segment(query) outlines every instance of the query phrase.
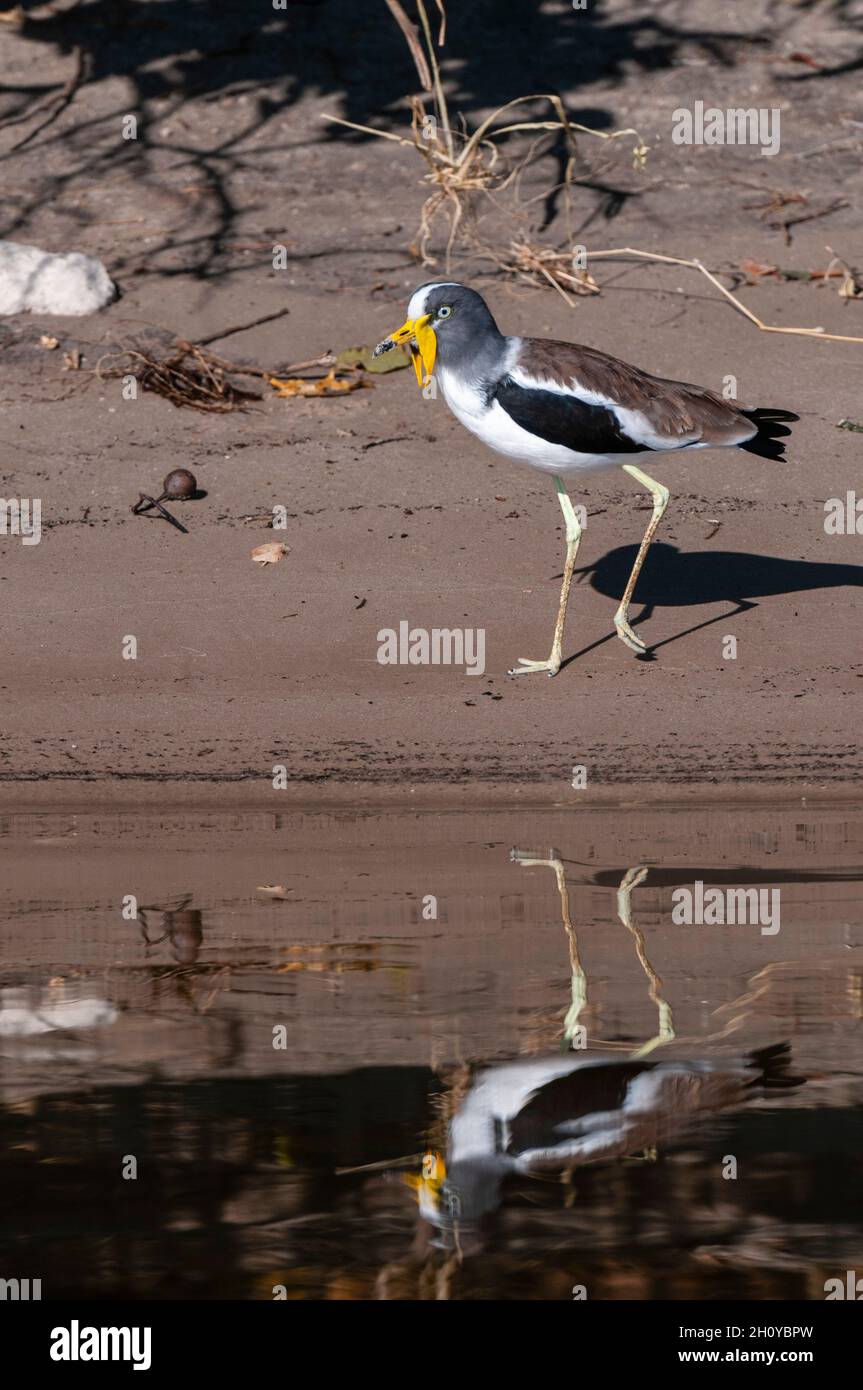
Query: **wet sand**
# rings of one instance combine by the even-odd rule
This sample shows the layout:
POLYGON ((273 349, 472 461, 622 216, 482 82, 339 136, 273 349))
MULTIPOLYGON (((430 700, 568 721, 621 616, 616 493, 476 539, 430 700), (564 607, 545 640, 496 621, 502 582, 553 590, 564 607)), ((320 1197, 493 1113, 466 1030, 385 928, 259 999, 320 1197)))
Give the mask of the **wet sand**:
MULTIPOLYGON (((6 816, 1 829, 7 871, 1 897, 9 927, 3 965, 5 984, 100 992, 122 1014, 106 1033, 108 1073, 91 1060, 88 1075, 108 1081, 114 1065, 131 1081, 157 1060, 184 1075, 219 1066, 206 1040, 218 1023, 233 1019, 243 1038, 227 1073, 268 1070, 273 1047, 261 1011, 289 1008, 293 1034, 290 1064, 300 1070, 340 1069, 347 1054, 369 1066, 391 1062, 395 1045, 402 1061, 426 1065, 554 1047, 569 1002, 568 944, 553 870, 513 862, 510 852, 560 857, 571 896, 570 919, 582 942, 590 1034, 645 1043, 656 1030, 656 1009, 629 934, 616 921, 615 891, 629 868, 646 865, 649 875, 633 896, 634 919, 647 931, 648 952, 684 1039, 715 1035, 739 1014, 728 1036, 745 1026, 765 1042, 792 1024, 784 1009, 796 990, 848 989, 849 1028, 854 1015, 852 984, 861 947, 863 823, 859 804, 843 806, 622 810, 398 812, 349 809, 315 814, 231 812, 6 816), (680 926, 672 922, 672 889, 702 879, 706 884, 781 887, 781 928, 774 936, 750 925, 680 926), (146 910, 145 928, 120 916, 128 893, 146 910), (763 972, 767 991, 744 1005, 748 984, 763 972), (176 988, 177 1034, 161 1013, 176 988), (421 912, 426 894, 436 897, 438 917, 427 921, 421 912), (144 1034, 166 1054, 141 1051, 144 1034), (283 897, 259 890, 283 886, 283 897)), ((816 1061, 818 1040, 802 1038, 806 1062, 816 1061)))

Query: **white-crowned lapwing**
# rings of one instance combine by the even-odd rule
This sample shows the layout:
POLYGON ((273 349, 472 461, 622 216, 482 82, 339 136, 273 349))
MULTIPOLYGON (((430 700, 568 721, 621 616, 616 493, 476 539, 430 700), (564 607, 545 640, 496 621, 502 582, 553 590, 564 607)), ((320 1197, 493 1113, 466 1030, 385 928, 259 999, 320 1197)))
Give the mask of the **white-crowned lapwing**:
POLYGON ((799 418, 789 411, 745 410, 703 387, 658 377, 590 347, 550 340, 502 335, 481 295, 466 286, 452 282, 433 282, 420 287, 411 298, 405 323, 375 348, 376 355, 401 342, 411 347, 418 380, 424 386, 434 370, 446 403, 461 422, 495 451, 553 475, 565 521, 566 559, 551 655, 543 661, 521 658, 511 674, 545 671, 552 676, 560 669, 564 620, 581 529, 563 480, 581 473, 620 467, 652 494, 653 512, 614 619, 618 637, 637 654, 647 647, 629 624, 628 613, 639 572, 669 498, 668 489, 637 467, 635 460, 648 455, 718 447, 738 447, 768 458, 780 458, 784 447, 777 439, 791 431, 782 422, 799 418))
POLYGON ((445 1230, 474 1224, 499 1206, 506 1178, 571 1173, 584 1164, 650 1153, 659 1146, 681 1142, 712 1114, 737 1107, 761 1092, 800 1086, 804 1078, 790 1074, 790 1046, 780 1042, 739 1056, 682 1061, 564 1055, 530 1057, 477 1069, 449 1124, 446 1153, 426 1153, 420 1177, 411 1177, 421 1213, 434 1227, 445 1230))

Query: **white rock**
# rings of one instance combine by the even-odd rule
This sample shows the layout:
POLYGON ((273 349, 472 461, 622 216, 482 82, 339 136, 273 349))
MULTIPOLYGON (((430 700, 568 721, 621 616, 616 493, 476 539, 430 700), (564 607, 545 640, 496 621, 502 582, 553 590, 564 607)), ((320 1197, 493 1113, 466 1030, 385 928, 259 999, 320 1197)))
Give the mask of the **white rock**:
POLYGON ((97 311, 115 298, 117 291, 103 264, 95 258, 82 253, 54 254, 36 247, 0 240, 0 314, 9 315, 28 311, 43 314, 68 315, 85 315, 97 311))

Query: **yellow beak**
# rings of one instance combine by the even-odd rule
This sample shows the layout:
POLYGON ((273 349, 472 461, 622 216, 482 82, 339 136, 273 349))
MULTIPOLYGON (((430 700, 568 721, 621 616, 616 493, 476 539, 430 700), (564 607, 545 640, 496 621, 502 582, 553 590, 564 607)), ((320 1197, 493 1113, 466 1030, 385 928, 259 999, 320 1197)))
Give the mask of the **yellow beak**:
POLYGON ((394 344, 409 344, 418 383, 422 388, 431 377, 436 357, 436 337, 433 329, 429 326, 431 322, 431 315, 425 315, 415 320, 408 320, 385 341, 394 344), (423 368, 426 374, 424 379, 423 368))
POLYGON ((444 1160, 440 1153, 434 1151, 424 1154, 421 1175, 405 1174, 404 1179, 405 1183, 416 1191, 424 1191, 437 1204, 441 1190, 446 1178, 446 1168, 444 1160))

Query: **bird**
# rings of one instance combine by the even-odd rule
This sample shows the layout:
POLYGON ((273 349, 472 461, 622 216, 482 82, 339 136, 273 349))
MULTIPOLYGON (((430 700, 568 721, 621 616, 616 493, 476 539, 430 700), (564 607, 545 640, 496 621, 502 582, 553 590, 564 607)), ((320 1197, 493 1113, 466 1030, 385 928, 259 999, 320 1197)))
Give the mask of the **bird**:
POLYGON ((431 1151, 424 1155, 420 1175, 407 1175, 422 1216, 440 1231, 476 1224, 499 1206, 505 1179, 567 1173, 586 1163, 651 1153, 659 1145, 678 1142, 712 1114, 744 1104, 754 1093, 801 1086, 805 1078, 790 1074, 791 1051, 788 1042, 779 1042, 742 1055, 681 1061, 560 1055, 523 1058, 477 1069, 449 1124, 446 1153, 431 1151))
POLYGON ((582 529, 565 484, 568 477, 619 467, 652 495, 652 514, 614 618, 617 635, 634 653, 643 654, 648 646, 629 623, 629 608, 641 567, 669 501, 669 490, 634 462, 648 455, 718 447, 736 447, 772 460, 782 458, 788 422, 799 419, 793 412, 775 409, 745 409, 703 387, 656 376, 594 348, 556 340, 504 335, 480 293, 459 282, 437 281, 419 286, 409 301, 406 322, 375 346, 376 357, 401 344, 409 348, 419 385, 425 390, 434 377, 450 410, 465 427, 496 452, 552 475, 565 523, 566 558, 551 651, 547 660, 520 658, 510 675, 560 671, 567 605, 582 529))

